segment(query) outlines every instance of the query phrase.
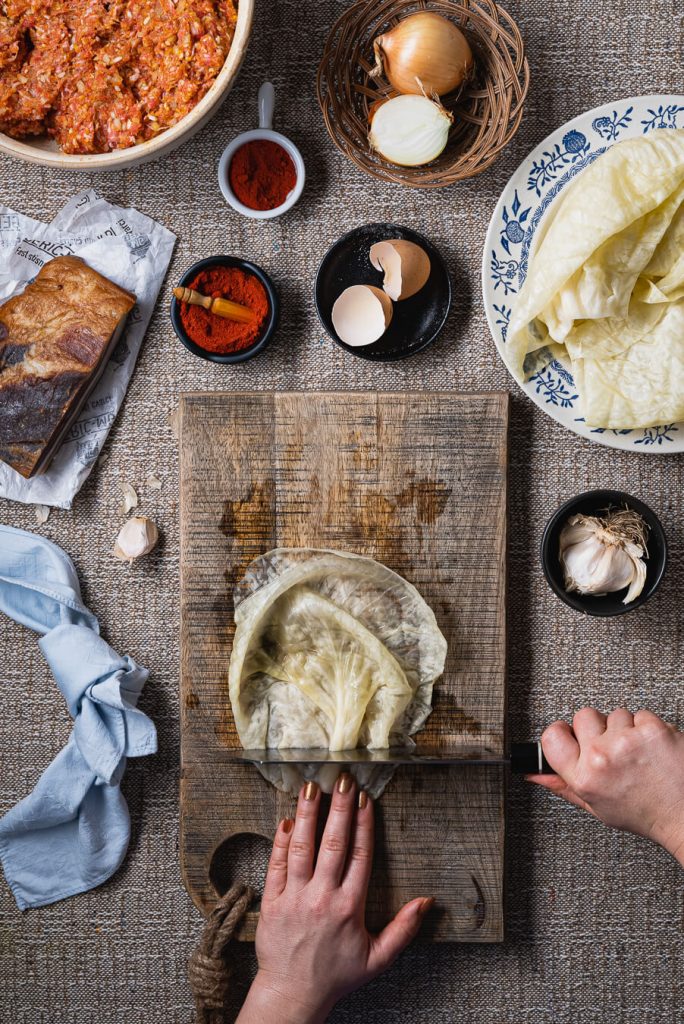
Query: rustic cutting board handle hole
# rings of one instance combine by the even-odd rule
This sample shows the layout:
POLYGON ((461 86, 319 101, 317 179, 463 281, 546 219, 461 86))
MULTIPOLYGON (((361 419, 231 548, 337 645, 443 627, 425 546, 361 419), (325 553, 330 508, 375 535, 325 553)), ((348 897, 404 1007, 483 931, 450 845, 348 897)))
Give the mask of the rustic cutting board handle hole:
MULTIPOLYGON (((218 896, 223 896, 231 887, 239 881, 247 884, 254 890, 257 901, 261 898, 272 842, 260 833, 242 832, 231 835, 220 842, 212 854, 209 867, 209 879, 218 896)), ((249 909, 255 909, 254 905, 249 909)))

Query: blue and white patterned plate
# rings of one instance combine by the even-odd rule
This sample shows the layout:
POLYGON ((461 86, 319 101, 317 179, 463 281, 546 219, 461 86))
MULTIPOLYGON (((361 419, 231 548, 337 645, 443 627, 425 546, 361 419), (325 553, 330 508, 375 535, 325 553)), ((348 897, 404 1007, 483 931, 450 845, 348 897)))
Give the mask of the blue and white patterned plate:
MULTIPOLYGON (((579 116, 549 135, 519 166, 500 197, 487 232, 483 261, 482 283, 484 304, 490 329, 499 352, 503 354, 508 326, 518 293, 525 279, 532 240, 544 213, 569 181, 615 142, 643 135, 655 130, 684 127, 684 95, 654 95, 627 99, 598 107, 579 116)), ((549 415, 577 434, 610 447, 658 454, 684 451, 684 422, 633 430, 591 429, 581 418, 579 397, 569 366, 555 360, 521 386, 527 395, 549 415)))

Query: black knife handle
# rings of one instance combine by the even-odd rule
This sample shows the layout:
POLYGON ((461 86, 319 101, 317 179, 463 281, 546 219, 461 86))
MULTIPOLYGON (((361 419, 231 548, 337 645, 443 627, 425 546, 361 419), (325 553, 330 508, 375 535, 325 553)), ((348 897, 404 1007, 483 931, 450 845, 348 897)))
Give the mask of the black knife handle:
POLYGON ((540 740, 535 742, 511 743, 510 763, 511 771, 520 774, 555 774, 553 770, 548 763, 543 753, 540 740))

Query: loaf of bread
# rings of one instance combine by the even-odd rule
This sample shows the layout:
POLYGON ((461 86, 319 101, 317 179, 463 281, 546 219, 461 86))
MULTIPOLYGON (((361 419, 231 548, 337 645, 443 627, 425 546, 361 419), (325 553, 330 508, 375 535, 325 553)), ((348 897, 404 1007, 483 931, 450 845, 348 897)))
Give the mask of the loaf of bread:
POLYGON ((135 297, 89 267, 78 257, 64 256, 48 262, 24 291, 0 305, 0 459, 27 478, 44 471, 99 378, 118 339, 135 297))

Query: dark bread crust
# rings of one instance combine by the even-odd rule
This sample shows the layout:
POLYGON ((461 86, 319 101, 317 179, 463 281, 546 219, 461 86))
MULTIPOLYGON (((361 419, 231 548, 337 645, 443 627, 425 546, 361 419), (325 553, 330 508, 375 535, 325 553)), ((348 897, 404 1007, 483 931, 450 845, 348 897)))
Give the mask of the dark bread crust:
POLYGON ((45 265, 24 291, 0 306, 0 458, 27 479, 45 469, 67 429, 76 417, 107 362, 119 327, 135 303, 135 297, 93 270, 76 256, 57 257, 45 265))

